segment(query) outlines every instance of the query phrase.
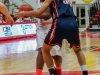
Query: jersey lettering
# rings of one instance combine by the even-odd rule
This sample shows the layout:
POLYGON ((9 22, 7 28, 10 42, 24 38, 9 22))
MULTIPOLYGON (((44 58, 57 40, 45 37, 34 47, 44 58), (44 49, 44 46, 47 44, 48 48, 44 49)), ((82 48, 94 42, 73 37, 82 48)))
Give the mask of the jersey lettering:
POLYGON ((68 0, 63 0, 63 3, 66 4, 70 4, 70 6, 72 6, 70 1, 68 0))

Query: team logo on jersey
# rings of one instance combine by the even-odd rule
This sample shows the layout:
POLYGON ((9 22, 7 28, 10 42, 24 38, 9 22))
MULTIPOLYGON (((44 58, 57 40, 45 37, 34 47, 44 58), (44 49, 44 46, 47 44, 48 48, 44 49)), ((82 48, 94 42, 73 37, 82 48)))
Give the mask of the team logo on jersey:
POLYGON ((94 0, 82 0, 86 3, 89 3, 93 1, 94 0))
POLYGON ((70 1, 68 0, 63 0, 63 3, 66 4, 70 4, 72 6, 70 1))

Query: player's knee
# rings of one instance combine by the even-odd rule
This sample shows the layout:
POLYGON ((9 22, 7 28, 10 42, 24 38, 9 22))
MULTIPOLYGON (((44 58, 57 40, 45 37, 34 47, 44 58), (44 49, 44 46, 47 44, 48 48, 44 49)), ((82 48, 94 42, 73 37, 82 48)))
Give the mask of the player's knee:
POLYGON ((74 46, 72 47, 75 53, 77 53, 82 50, 81 49, 80 47, 76 47, 74 46))
POLYGON ((79 53, 79 51, 81 51, 80 47, 79 49, 78 47, 75 51, 75 53, 79 53))

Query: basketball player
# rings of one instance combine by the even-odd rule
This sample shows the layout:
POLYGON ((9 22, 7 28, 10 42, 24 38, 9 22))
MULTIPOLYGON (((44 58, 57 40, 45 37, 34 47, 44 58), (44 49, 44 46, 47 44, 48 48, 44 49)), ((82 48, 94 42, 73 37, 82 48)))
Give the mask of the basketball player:
POLYGON ((17 13, 16 16, 19 17, 26 16, 24 15, 38 17, 40 15, 49 7, 50 7, 50 11, 53 19, 53 22, 51 28, 46 37, 44 41, 44 43, 42 49, 43 57, 46 64, 48 68, 50 75, 57 75, 56 69, 55 69, 54 65, 50 52, 51 48, 55 45, 63 46, 62 45, 62 40, 64 39, 68 39, 66 40, 70 43, 70 47, 73 48, 74 51, 77 57, 79 63, 81 67, 83 75, 88 75, 88 73, 86 65, 85 57, 81 49, 79 35, 78 24, 76 20, 76 16, 74 15, 72 6, 71 5, 69 0, 45 0, 45 1, 42 7, 39 9, 35 11, 23 12, 17 13))
MULTIPOLYGON (((43 45, 44 38, 45 38, 51 26, 52 22, 48 24, 47 25, 44 21, 46 20, 43 18, 43 14, 42 17, 42 19, 38 19, 37 32, 37 46, 38 54, 36 60, 36 75, 42 75, 42 71, 44 64, 43 56, 42 53, 41 49, 43 45)), ((61 75, 61 69, 62 61, 62 57, 60 56, 61 54, 60 55, 61 52, 60 47, 56 45, 56 46, 53 47, 50 52, 52 57, 54 60, 56 66, 57 74, 57 75, 61 75)), ((45 0, 37 0, 38 8, 38 9, 43 5, 44 1, 45 0)), ((50 15, 50 12, 48 8, 45 12, 45 14, 48 13, 46 14, 50 15)), ((48 15, 47 18, 49 18, 48 15)), ((45 21, 48 22, 48 21, 49 20, 45 21)), ((45 16, 46 19, 46 15, 45 16)), ((39 16, 38 18, 40 18, 39 16)))
POLYGON ((6 18, 5 19, 6 23, 10 24, 12 26, 14 22, 11 16, 10 17, 10 13, 9 13, 7 8, 4 4, 0 2, 0 12, 5 15, 6 18))

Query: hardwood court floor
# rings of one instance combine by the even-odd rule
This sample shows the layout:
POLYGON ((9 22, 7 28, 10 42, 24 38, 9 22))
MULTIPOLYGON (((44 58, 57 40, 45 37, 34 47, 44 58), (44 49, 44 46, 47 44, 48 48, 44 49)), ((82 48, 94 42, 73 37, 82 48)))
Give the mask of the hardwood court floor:
MULTIPOLYGON (((34 39, 26 40, 18 41, 14 42, 2 43, 0 45, 0 75, 35 75, 35 65, 37 53, 35 50, 36 48, 36 38, 32 38, 34 39)), ((100 33, 98 32, 85 32, 83 33, 84 32, 80 33, 81 46, 86 58, 87 65, 89 70, 89 75, 100 75, 100 33)), ((77 59, 72 49, 69 49, 69 45, 65 39, 63 42, 62 52, 63 62, 62 67, 63 71, 63 75, 82 75, 81 72, 80 66, 79 65, 77 61, 77 59)), ((46 65, 45 67, 44 65, 44 70, 42 71, 44 71, 43 75, 49 75, 47 69, 46 65)))

